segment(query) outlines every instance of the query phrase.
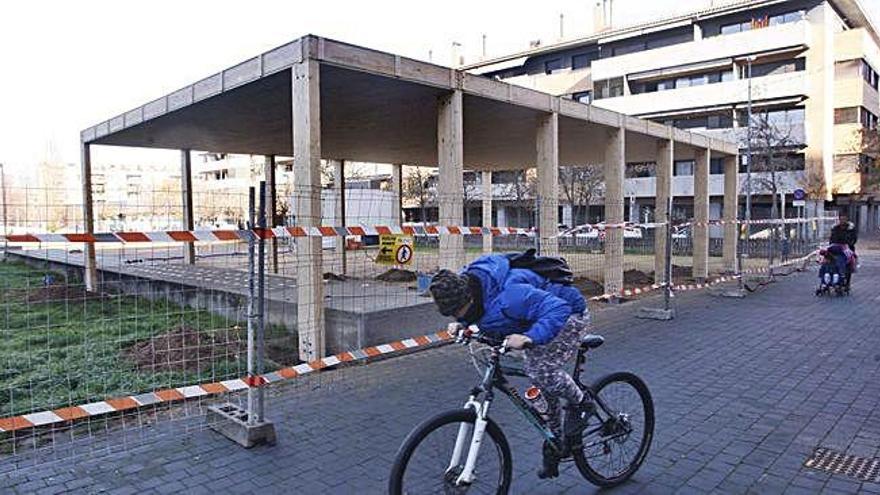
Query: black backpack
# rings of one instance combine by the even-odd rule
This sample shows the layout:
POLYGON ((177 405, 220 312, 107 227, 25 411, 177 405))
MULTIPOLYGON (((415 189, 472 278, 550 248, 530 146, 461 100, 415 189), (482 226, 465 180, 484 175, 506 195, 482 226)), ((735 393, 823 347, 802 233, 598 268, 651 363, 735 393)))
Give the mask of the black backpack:
POLYGON ((512 253, 504 255, 509 259, 510 268, 528 269, 545 278, 551 282, 564 285, 572 285, 574 282, 574 274, 564 258, 560 257, 540 256, 536 256, 536 250, 533 248, 521 253, 512 253))

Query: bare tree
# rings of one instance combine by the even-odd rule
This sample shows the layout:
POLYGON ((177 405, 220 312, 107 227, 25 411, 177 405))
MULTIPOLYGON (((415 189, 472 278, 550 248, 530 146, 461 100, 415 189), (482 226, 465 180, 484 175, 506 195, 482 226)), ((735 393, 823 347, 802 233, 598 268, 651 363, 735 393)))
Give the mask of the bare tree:
POLYGON ((431 186, 429 182, 432 176, 429 170, 421 167, 407 167, 407 173, 403 180, 402 194, 406 200, 414 202, 420 209, 422 222, 427 223, 427 208, 436 201, 436 190, 431 186))
POLYGON ((604 180, 602 169, 598 167, 588 166, 584 167, 560 167, 558 177, 565 201, 572 207, 572 222, 577 224, 582 210, 585 222, 589 222, 589 209, 591 202, 603 192, 604 180))
POLYGON ((778 193, 781 187, 781 172, 800 170, 802 162, 797 152, 801 145, 800 141, 794 134, 796 127, 790 121, 779 122, 771 119, 768 112, 762 112, 753 117, 752 132, 752 162, 751 166, 753 186, 751 190, 766 193, 772 196, 771 216, 775 219, 778 215, 777 204, 778 193))
POLYGON ((861 181, 861 190, 863 193, 873 193, 880 192, 880 167, 878 167, 878 159, 880 159, 880 128, 862 128, 859 134, 859 139, 861 143, 861 153, 866 157, 859 160, 858 169, 861 181))
POLYGON ((513 180, 510 185, 516 211, 516 222, 519 227, 523 227, 523 212, 526 211, 534 212, 535 206, 533 200, 536 196, 537 186, 537 179, 535 171, 532 169, 516 171, 513 174, 513 180))

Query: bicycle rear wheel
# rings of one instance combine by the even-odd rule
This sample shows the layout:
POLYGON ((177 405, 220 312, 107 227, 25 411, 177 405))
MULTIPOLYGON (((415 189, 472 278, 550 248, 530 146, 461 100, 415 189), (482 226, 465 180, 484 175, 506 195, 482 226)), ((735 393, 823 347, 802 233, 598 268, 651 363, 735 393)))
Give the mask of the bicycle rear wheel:
POLYGON ((473 482, 465 486, 456 485, 456 481, 463 469, 471 436, 469 435, 459 462, 455 466, 450 466, 458 434, 462 425, 469 426, 468 431, 472 432, 476 417, 472 409, 459 409, 442 413, 422 423, 407 436, 396 455, 389 480, 389 491, 390 495, 439 494, 449 495, 470 494, 506 494, 509 490, 512 474, 512 462, 509 444, 497 424, 489 420, 483 437, 475 472, 476 476, 473 482))
POLYGON ((573 456, 579 471, 590 482, 601 487, 613 487, 626 481, 638 470, 647 455, 653 437, 654 425, 654 408, 650 393, 644 382, 634 374, 626 372, 619 372, 602 377, 593 386, 593 391, 609 409, 610 415, 597 406, 597 412, 586 429, 579 448, 573 448, 573 456))

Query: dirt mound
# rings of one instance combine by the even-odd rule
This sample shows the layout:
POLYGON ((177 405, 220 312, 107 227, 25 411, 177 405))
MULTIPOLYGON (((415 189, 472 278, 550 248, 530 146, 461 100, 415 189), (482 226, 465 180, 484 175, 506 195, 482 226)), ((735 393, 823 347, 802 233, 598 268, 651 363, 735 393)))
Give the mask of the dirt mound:
POLYGON ((236 359, 246 351, 242 339, 243 331, 231 330, 222 330, 217 332, 201 331, 185 326, 181 326, 172 330, 135 344, 125 351, 126 356, 133 361, 139 371, 193 371, 209 368, 212 362, 225 359, 236 359))
POLYGON ((602 295, 604 291, 603 285, 587 278, 576 277, 574 283, 574 287, 578 289, 585 297, 592 297, 602 295))
POLYGON ((650 275, 638 270, 631 269, 624 272, 624 285, 628 287, 642 287, 652 285, 654 282, 653 275, 650 275))
POLYGON ((413 282, 417 280, 417 274, 412 271, 393 268, 395 269, 390 269, 377 276, 375 279, 386 282, 413 282))

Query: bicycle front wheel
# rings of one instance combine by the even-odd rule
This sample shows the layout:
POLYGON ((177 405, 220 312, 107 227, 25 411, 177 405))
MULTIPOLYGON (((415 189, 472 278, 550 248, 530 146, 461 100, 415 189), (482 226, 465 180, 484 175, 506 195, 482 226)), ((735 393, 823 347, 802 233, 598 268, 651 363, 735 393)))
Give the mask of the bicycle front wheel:
POLYGON ((466 484, 459 483, 458 479, 464 468, 477 415, 471 408, 444 412, 424 422, 411 432, 400 447, 393 464, 389 482, 390 495, 440 494, 447 495, 472 494, 506 494, 509 490, 512 474, 512 462, 509 444, 497 424, 489 420, 482 440, 473 480, 466 484), (459 450, 459 459, 455 462, 456 445, 459 434, 463 435, 459 450))
POLYGON ((606 411, 597 405, 597 411, 590 424, 585 430, 581 446, 573 450, 573 456, 578 469, 587 480, 600 487, 613 487, 625 482, 637 471, 644 460, 652 442, 654 427, 654 410, 653 403, 649 390, 642 380, 632 373, 622 372, 611 374, 601 378, 593 386, 593 390, 602 402, 610 410, 606 411))

